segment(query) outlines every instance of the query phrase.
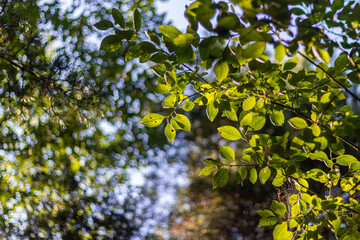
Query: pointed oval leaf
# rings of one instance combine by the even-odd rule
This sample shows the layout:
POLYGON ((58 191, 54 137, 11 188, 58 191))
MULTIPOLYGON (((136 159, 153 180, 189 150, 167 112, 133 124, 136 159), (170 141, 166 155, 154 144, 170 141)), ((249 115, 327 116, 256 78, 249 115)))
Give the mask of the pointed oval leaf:
POLYGON ((227 183, 229 175, 229 170, 225 168, 220 168, 215 175, 213 179, 213 189, 220 187, 222 187, 227 183))
POLYGON ((271 207, 271 209, 275 214, 279 215, 283 215, 285 214, 287 209, 285 204, 281 202, 274 200, 273 201, 271 207))
POLYGON ((195 106, 195 103, 194 103, 190 101, 188 102, 186 102, 186 103, 182 105, 183 110, 187 111, 191 111, 195 106))
POLYGON ((249 125, 251 127, 252 131, 257 131, 261 130, 264 126, 266 122, 266 118, 263 116, 258 116, 254 117, 252 121, 249 125))
POLYGON ((177 95, 171 94, 167 96, 162 103, 164 109, 165 108, 170 108, 174 107, 177 100, 177 95))
POLYGON ((254 44, 250 45, 245 49, 244 50, 241 55, 244 58, 254 58, 259 57, 263 54, 264 50, 265 52, 266 42, 262 42, 258 41, 260 42, 255 42, 254 44))
POLYGON ((162 122, 164 120, 165 116, 159 114, 153 113, 147 115, 139 122, 144 125, 150 127, 154 127, 159 126, 162 122))
POLYGON ((171 88, 169 85, 161 84, 157 84, 153 89, 155 93, 160 94, 164 94, 170 92, 171 88))
POLYGON ((133 27, 135 28, 136 32, 139 32, 141 28, 142 25, 141 20, 141 15, 138 9, 135 9, 133 17, 133 27))
POLYGON ((164 132, 165 130, 165 134, 168 140, 172 143, 174 142, 176 135, 176 131, 174 127, 170 124, 168 123, 166 126, 164 132))
POLYGON ((221 136, 226 139, 233 141, 241 139, 241 135, 239 131, 234 127, 230 126, 222 126, 217 129, 221 136))
POLYGON ((210 175, 211 173, 216 167, 215 165, 208 165, 210 166, 205 166, 198 175, 199 176, 203 175, 206 176, 210 175))
POLYGON ((285 117, 284 116, 283 111, 275 111, 270 114, 270 119, 273 125, 277 126, 281 126, 283 125, 285 121, 285 117))
POLYGON ((175 129, 182 129, 189 132, 191 131, 191 124, 189 120, 185 115, 181 114, 177 114, 176 116, 171 119, 171 122, 175 129))
POLYGON ((227 78, 229 71, 229 67, 227 62, 225 61, 220 61, 215 65, 213 70, 217 80, 220 82, 221 82, 227 78))
POLYGON ((254 108, 254 107, 256 103, 256 99, 253 95, 252 97, 248 98, 244 101, 242 105, 243 111, 248 111, 254 108))
POLYGON ((114 27, 113 23, 111 21, 107 20, 102 20, 98 22, 94 25, 97 29, 102 30, 108 30, 110 28, 114 27))
POLYGON ((215 106, 216 102, 212 103, 211 103, 207 106, 206 111, 208 117, 211 122, 213 122, 219 111, 219 108, 215 106))
POLYGON ((296 129, 304 129, 308 127, 306 120, 303 119, 298 117, 294 117, 288 120, 288 121, 291 126, 296 129))
POLYGON ((172 26, 168 25, 162 25, 164 26, 159 26, 158 28, 161 33, 165 36, 171 39, 174 39, 179 35, 183 33, 176 28, 172 26))
POLYGON ((225 159, 229 161, 235 161, 235 154, 232 148, 228 146, 222 146, 220 149, 220 155, 225 159))
POLYGON ((262 169, 261 170, 259 173, 259 178, 261 183, 264 184, 265 184, 268 179, 269 179, 271 175, 271 171, 269 167, 267 166, 262 169))
POLYGON ((257 170, 254 168, 253 167, 250 171, 249 180, 252 184, 255 184, 258 178, 257 170))
POLYGON ((337 158, 337 164, 345 166, 349 166, 354 163, 358 163, 358 161, 354 156, 350 155, 342 155, 338 157, 337 158))
POLYGON ((237 171, 236 172, 236 176, 235 174, 237 184, 239 184, 243 185, 243 181, 246 179, 247 175, 247 168, 245 167, 239 167, 237 171))
POLYGON ((112 11, 112 16, 114 19, 115 23, 120 25, 123 29, 125 26, 125 20, 121 12, 117 9, 113 8, 112 11))
POLYGON ((185 34, 181 34, 177 36, 174 40, 174 44, 179 47, 184 47, 189 46, 196 38, 192 35, 194 34, 186 33, 185 34))
POLYGON ((277 62, 281 62, 283 60, 286 53, 286 48, 281 44, 280 44, 276 46, 275 49, 275 59, 277 62))
POLYGON ((110 35, 106 37, 102 40, 100 47, 100 49, 108 52, 112 52, 117 50, 121 48, 123 39, 120 38, 116 35, 110 35))

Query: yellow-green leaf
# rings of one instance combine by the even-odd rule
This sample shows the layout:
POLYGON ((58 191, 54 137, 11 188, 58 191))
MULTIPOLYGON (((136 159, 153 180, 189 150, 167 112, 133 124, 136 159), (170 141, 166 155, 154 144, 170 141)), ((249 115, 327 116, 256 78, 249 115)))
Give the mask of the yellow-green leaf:
POLYGON ((306 120, 303 119, 298 117, 294 117, 288 120, 288 121, 290 125, 294 128, 299 129, 304 129, 308 127, 306 120))
POLYGON ((189 132, 191 131, 191 124, 189 120, 185 115, 181 114, 176 114, 176 116, 171 119, 171 123, 174 127, 176 129, 182 129, 189 132))
POLYGON ((211 122, 213 122, 219 111, 219 108, 214 105, 216 104, 217 106, 217 102, 212 102, 214 103, 211 103, 207 106, 206 111, 208 117, 211 122))
POLYGON ((275 214, 279 215, 283 215, 285 214, 287 209, 285 204, 281 202, 274 200, 273 201, 271 207, 271 209, 275 214))
POLYGON ((172 143, 174 142, 176 135, 176 131, 174 127, 170 124, 168 123, 166 126, 164 132, 165 130, 165 134, 168 140, 172 143))
POLYGON ((210 166, 205 166, 198 175, 199 176, 203 175, 206 176, 210 175, 212 171, 216 168, 216 165, 208 165, 210 166))
POLYGON ((259 173, 259 178, 261 183, 264 184, 265 184, 268 179, 269 179, 271 175, 271 171, 269 167, 267 166, 262 169, 261 170, 259 173))
POLYGON ((162 84, 157 84, 153 89, 155 93, 159 94, 163 94, 168 93, 171 89, 172 88, 168 85, 162 84))
POLYGON ((248 111, 252 109, 253 109, 254 105, 255 107, 256 102, 256 98, 253 96, 249 98, 248 98, 244 101, 242 105, 243 111, 248 111))
POLYGON ((179 35, 183 33, 176 28, 172 26, 168 25, 162 25, 164 26, 159 26, 158 28, 161 33, 165 36, 171 39, 174 39, 179 35))
POLYGON ((254 168, 253 167, 250 171, 249 180, 252 184, 255 184, 258 178, 257 170, 254 168))
POLYGON ((179 47, 184 47, 188 46, 196 39, 193 35, 189 33, 184 33, 186 34, 181 34, 177 36, 174 40, 174 44, 179 47))
POLYGON ((165 116, 159 114, 153 113, 147 115, 139 122, 144 125, 150 127, 154 127, 159 126, 162 122, 164 120, 165 116))
POLYGON ((270 119, 273 124, 273 125, 278 126, 282 126, 284 124, 285 120, 285 119, 284 115, 282 111, 273 111, 270 115, 270 119))
POLYGON ((194 103, 190 101, 188 102, 186 102, 186 103, 182 105, 183 110, 187 111, 191 111, 195 106, 195 103, 194 103))
POLYGON ((227 62, 225 61, 220 61, 215 65, 213 70, 217 80, 220 82, 222 82, 228 75, 229 71, 229 67, 227 62))
POLYGON ((277 62, 281 62, 283 60, 286 53, 286 48, 281 44, 280 44, 276 46, 275 49, 275 59, 277 62))
POLYGON ((220 149, 220 155, 225 159, 229 161, 235 161, 235 154, 232 148, 228 146, 222 146, 220 149))
POLYGON ((217 129, 221 136, 226 139, 234 141, 237 140, 241 139, 241 135, 239 131, 234 127, 230 126, 222 126, 217 129))

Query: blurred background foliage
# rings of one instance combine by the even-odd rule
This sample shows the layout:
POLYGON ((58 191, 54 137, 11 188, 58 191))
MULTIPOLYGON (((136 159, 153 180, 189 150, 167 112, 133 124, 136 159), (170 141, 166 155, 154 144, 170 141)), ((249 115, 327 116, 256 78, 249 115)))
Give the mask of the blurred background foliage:
MULTIPOLYGON (((152 0, 138 0, 106 1, 90 0, 64 2, 56 0, 2 0, 0 4, 0 170, 0 237, 4 239, 213 239, 272 239, 272 228, 257 228, 259 218, 255 210, 269 208, 273 199, 278 199, 275 187, 258 184, 250 188, 250 184, 237 185, 233 178, 224 188, 211 190, 211 178, 197 175, 204 165, 200 159, 205 156, 216 158, 221 144, 216 128, 225 124, 218 119, 211 125, 207 124, 207 114, 199 108, 191 112, 193 134, 179 136, 173 147, 168 146, 161 128, 145 128, 138 124, 147 111, 160 112, 159 97, 151 91, 157 77, 134 61, 126 63, 122 57, 126 46, 115 52, 98 51, 99 40, 109 33, 97 30, 92 26, 101 19, 111 19, 111 8, 119 9, 131 25, 132 10, 138 8, 142 14, 144 28, 155 30, 157 26, 165 24, 163 15, 158 14, 152 0), (178 178, 185 178, 178 182, 188 183, 187 187, 179 188, 176 202, 169 215, 166 209, 171 207, 167 201, 159 203, 159 195, 174 188, 174 181, 178 178), (139 174, 134 173, 142 166, 150 166, 139 174), (141 184, 134 184, 134 175, 141 184)), ((266 134, 280 135, 286 130, 278 126, 266 134)), ((243 148, 237 146, 240 156, 243 148)))

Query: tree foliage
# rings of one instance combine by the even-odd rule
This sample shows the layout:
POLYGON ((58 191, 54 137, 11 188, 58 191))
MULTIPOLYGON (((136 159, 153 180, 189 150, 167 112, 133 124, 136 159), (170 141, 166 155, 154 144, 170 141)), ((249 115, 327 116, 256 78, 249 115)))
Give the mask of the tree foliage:
MULTIPOLYGON (((98 50, 91 40, 105 34, 92 26, 97 22, 99 30, 114 26, 108 19, 113 16, 119 25, 132 23, 126 13, 137 8, 145 12, 142 18, 147 19, 145 26, 149 28, 163 21, 163 16, 156 16, 152 1, 117 1, 105 6, 104 1, 70 1, 66 5, 63 1, 5 0, 0 2, 0 137, 1 141, 0 162, 0 235, 2 239, 128 239, 132 236, 142 234, 138 231, 152 214, 150 207, 154 201, 154 189, 131 186, 127 182, 127 169, 135 168, 162 153, 149 150, 148 139, 157 134, 139 126, 141 109, 148 108, 156 97, 147 93, 152 77, 145 71, 139 71, 134 63, 125 63, 121 58, 124 48, 118 48, 116 52, 110 53, 98 50), (104 128, 104 124, 112 130, 111 134, 104 128)), ((158 146, 164 142, 159 138, 158 146)))
POLYGON ((273 239, 322 239, 326 229, 339 239, 359 239, 359 183, 360 179, 359 146, 360 118, 355 114, 360 98, 356 95, 357 85, 360 81, 359 58, 359 25, 357 16, 360 11, 360 5, 356 1, 328 0, 308 1, 272 1, 262 0, 252 1, 240 0, 224 1, 196 0, 186 7, 185 16, 189 23, 185 33, 170 25, 161 25, 155 31, 144 28, 138 10, 134 10, 133 27, 114 26, 114 34, 102 40, 102 48, 114 50, 125 45, 124 60, 138 59, 142 63, 149 62, 151 70, 159 77, 153 91, 166 97, 162 102, 163 110, 145 116, 141 122, 148 127, 155 127, 163 123, 165 127, 165 135, 171 143, 175 141, 177 131, 191 131, 191 122, 188 117, 194 107, 206 109, 208 120, 222 119, 217 131, 224 140, 219 149, 219 157, 203 160, 208 165, 199 173, 205 175, 213 174, 213 188, 223 187, 231 177, 241 186, 245 182, 267 184, 277 189, 279 199, 273 200, 270 209, 261 209, 257 212, 260 217, 259 227, 273 226, 273 239), (244 149, 240 153, 234 150, 240 146, 244 149))

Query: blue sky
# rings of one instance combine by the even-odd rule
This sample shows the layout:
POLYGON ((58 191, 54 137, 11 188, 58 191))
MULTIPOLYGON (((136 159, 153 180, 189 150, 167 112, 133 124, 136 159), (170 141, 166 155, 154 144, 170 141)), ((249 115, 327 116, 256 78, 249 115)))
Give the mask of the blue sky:
POLYGON ((167 20, 171 20, 177 28, 182 31, 185 31, 187 26, 187 22, 184 17, 185 5, 188 5, 192 2, 189 0, 169 0, 165 2, 156 1, 156 5, 158 9, 159 13, 167 12, 167 20))

